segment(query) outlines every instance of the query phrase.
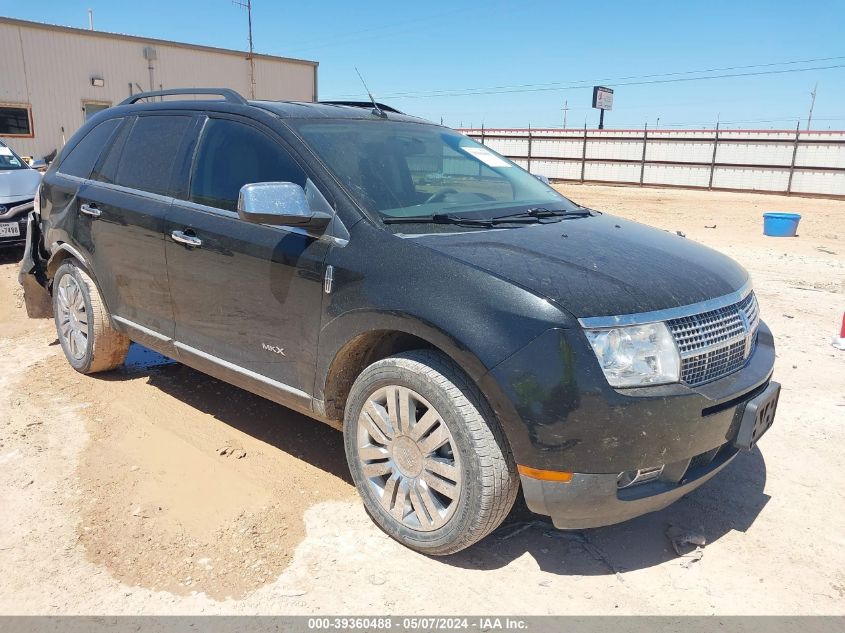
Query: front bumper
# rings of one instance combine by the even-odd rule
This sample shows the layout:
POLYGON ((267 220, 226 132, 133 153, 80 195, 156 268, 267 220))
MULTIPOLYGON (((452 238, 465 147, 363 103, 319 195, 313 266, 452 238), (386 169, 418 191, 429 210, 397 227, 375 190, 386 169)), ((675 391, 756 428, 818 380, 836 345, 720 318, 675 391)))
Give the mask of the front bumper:
POLYGON ((522 476, 522 487, 528 508, 533 512, 550 517, 555 527, 561 529, 582 529, 610 525, 663 509, 708 481, 730 463, 738 453, 738 449, 727 446, 720 450, 711 462, 704 467, 688 469, 690 460, 686 460, 683 477, 677 481, 666 481, 662 479, 630 488, 620 490, 617 485, 617 475, 573 473, 572 479, 566 483, 543 481, 522 476))
POLYGON ((772 381, 760 393, 738 406, 736 414, 739 420, 736 436, 729 442, 694 457, 663 465, 659 476, 644 483, 620 487, 618 476, 613 474, 593 474, 573 473, 570 481, 564 483, 541 480, 522 475, 522 486, 528 507, 536 513, 550 516, 556 527, 574 529, 609 525, 664 508, 683 496, 699 487, 719 472, 743 449, 751 449, 756 442, 772 426, 780 392, 780 385, 772 381))

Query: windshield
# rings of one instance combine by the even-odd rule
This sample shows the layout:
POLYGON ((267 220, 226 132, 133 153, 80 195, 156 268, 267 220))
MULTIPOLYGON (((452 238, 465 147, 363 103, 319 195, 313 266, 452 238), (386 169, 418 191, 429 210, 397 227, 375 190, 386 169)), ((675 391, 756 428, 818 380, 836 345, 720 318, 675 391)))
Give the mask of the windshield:
POLYGON ((402 218, 446 213, 469 217, 489 217, 503 210, 540 207, 567 211, 578 207, 553 189, 505 158, 457 132, 433 125, 385 121, 316 121, 312 119, 288 121, 366 209, 379 213, 384 218, 402 218))
POLYGON ((11 149, 0 143, 0 170, 11 170, 24 169, 29 168, 11 149))

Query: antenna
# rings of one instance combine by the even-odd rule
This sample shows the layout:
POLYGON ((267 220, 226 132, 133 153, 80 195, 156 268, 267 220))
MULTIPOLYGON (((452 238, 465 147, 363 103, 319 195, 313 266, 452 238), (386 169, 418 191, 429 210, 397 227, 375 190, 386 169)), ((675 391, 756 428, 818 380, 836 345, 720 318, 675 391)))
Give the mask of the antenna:
POLYGON ((387 115, 381 110, 367 86, 359 70, 355 66, 355 70, 359 77, 373 105, 373 114, 382 118, 387 118, 387 115))
POLYGON ((250 91, 251 99, 255 99, 255 71, 252 27, 251 0, 233 0, 233 4, 246 10, 248 17, 248 35, 249 51, 250 73, 250 91))

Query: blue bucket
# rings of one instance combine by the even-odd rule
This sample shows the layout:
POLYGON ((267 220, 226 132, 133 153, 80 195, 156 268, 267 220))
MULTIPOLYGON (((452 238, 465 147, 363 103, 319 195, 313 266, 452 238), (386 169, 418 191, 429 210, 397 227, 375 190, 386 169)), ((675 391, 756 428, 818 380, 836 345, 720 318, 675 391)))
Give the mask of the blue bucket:
POLYGON ((795 237, 801 216, 802 215, 793 213, 773 212, 763 213, 764 225, 763 231, 765 236, 780 237, 795 237))

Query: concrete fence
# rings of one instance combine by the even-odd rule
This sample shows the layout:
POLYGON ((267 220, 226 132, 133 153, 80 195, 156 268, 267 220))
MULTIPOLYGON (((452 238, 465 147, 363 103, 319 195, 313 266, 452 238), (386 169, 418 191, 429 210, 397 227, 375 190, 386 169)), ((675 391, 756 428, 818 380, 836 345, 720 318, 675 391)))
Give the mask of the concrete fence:
POLYGON ((643 130, 535 129, 475 129, 460 130, 465 134, 504 155, 531 172, 561 181, 692 188, 838 197, 845 197, 845 131, 752 130, 643 130))

